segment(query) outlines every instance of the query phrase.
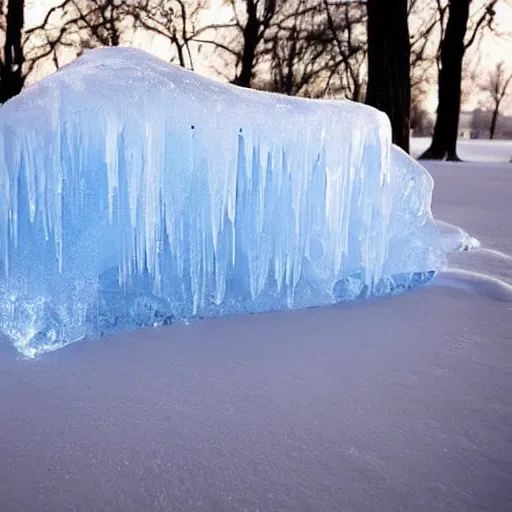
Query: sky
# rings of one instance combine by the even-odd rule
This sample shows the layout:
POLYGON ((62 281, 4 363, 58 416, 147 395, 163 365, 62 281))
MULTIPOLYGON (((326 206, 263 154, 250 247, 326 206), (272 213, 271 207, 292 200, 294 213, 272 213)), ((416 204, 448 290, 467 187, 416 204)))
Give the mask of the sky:
MULTIPOLYGON (((512 64, 509 57, 512 53, 512 34, 507 37, 486 36, 478 50, 475 48, 468 52, 467 57, 483 69, 476 74, 476 80, 485 80, 490 71, 495 68, 498 62, 505 61, 508 71, 512 73, 512 64)), ((49 9, 60 2, 60 0, 26 0, 26 26, 29 27, 40 23, 49 9)), ((512 25, 512 0, 499 0, 496 6, 496 14, 494 26, 498 33, 510 32, 512 25)), ((141 44, 149 51, 165 59, 168 50, 166 45, 154 38, 149 44, 141 44)), ((471 94, 468 101, 462 106, 466 110, 472 110, 485 100, 481 94, 471 94)), ((427 108, 434 113, 437 104, 436 87, 431 87, 427 99, 427 108)), ((218 17, 221 7, 222 0, 210 0, 210 14, 212 18, 218 17)), ((196 60, 196 70, 202 74, 208 75, 213 73, 207 65, 196 60)), ((504 112, 512 114, 512 90, 503 107, 504 112)), ((473 0, 476 6, 484 4, 486 0, 473 0)), ((140 41, 137 46, 141 46, 140 41)))

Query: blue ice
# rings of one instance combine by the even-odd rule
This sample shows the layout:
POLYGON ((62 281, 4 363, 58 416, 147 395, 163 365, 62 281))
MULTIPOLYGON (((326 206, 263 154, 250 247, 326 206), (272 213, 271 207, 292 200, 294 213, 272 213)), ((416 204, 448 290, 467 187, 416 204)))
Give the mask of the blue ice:
POLYGON ((372 108, 347 101, 300 99, 243 89, 211 81, 134 49, 93 49, 0 107, 0 329, 25 356, 32 356, 84 338, 151 325, 159 325, 194 318, 309 307, 396 293, 427 281, 446 264, 441 235, 433 220, 430 209, 433 180, 421 166, 391 144, 388 118, 372 108))

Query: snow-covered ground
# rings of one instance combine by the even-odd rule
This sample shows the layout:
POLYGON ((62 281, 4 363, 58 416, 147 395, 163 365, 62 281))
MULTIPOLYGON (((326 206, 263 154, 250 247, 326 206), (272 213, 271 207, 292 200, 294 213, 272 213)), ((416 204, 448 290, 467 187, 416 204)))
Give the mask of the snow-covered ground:
MULTIPOLYGON (((433 206, 436 218, 462 227, 482 242, 482 250, 459 254, 450 264, 459 269, 437 279, 433 285, 396 298, 293 313, 270 314, 199 322, 76 344, 34 360, 21 360, 6 343, 0 343, 0 511, 70 510, 77 511, 315 511, 506 511, 512 502, 512 304, 508 287, 512 282, 512 163, 427 163, 436 181, 433 206)), ((512 143, 461 143, 461 156, 474 161, 508 161, 512 155, 512 143)), ((413 143, 414 151, 421 150, 421 140, 413 143)))
MULTIPOLYGON (((506 140, 460 140, 458 143, 458 150, 460 158, 467 161, 487 163, 508 162, 512 159, 512 141, 506 140)), ((411 141, 411 155, 417 157, 430 146, 430 138, 413 138, 411 141)))

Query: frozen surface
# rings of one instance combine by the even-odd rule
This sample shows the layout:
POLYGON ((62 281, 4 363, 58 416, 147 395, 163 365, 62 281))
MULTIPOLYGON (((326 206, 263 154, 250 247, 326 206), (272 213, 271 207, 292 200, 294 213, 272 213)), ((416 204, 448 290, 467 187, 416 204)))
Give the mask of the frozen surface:
POLYGON ((388 118, 374 109, 350 102, 302 100, 250 91, 215 83, 133 49, 104 49, 92 51, 0 107, 0 195, 6 198, 0 207, 0 326, 22 352, 29 356, 86 337, 148 325, 159 325, 192 318, 304 307, 394 293, 430 280, 446 263, 442 239, 429 211, 433 180, 423 168, 391 145, 388 118))
MULTIPOLYGON (((389 512, 509 512, 512 497, 512 303, 490 297, 486 287, 462 289, 443 282, 443 273, 429 286, 392 298, 301 311, 227 318, 139 331, 73 345, 32 360, 21 359, 6 341, 0 344, 0 501, 1 511, 154 512, 389 512)), ((449 266, 512 283, 512 180, 511 165, 494 166, 427 163, 436 183, 433 201, 434 215, 475 235, 492 255, 476 251, 449 255, 449 266)))

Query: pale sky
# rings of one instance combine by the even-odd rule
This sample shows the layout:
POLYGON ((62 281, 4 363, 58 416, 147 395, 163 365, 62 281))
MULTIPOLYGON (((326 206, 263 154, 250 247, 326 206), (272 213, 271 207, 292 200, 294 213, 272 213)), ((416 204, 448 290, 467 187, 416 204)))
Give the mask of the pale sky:
MULTIPOLYGON (((476 55, 476 48, 469 52, 467 58, 478 60, 482 69, 477 74, 477 79, 485 79, 486 75, 502 60, 506 62, 508 72, 512 72, 512 33, 508 37, 500 38, 493 35, 487 35, 478 51, 479 55, 476 55)), ((61 2, 56 0, 26 0, 26 9, 25 18, 27 28, 41 22, 49 8, 61 2)), ((499 32, 512 32, 512 1, 506 0, 500 0, 496 6, 496 15, 494 27, 499 32)), ((168 46, 154 37, 148 45, 146 41, 139 41, 137 45, 163 58, 168 57, 168 46)), ((437 88, 433 87, 428 98, 428 106, 431 111, 435 110, 437 102, 436 97, 437 88)), ((222 0, 210 0, 211 7, 210 11, 212 18, 217 18, 222 0)), ((466 109, 474 109, 483 98, 475 93, 467 104, 462 107, 466 109)), ((200 73, 208 75, 209 69, 205 64, 195 59, 196 69, 200 73)), ((512 113, 512 90, 510 90, 508 100, 504 106, 504 110, 512 113)), ((473 0, 478 4, 482 4, 486 0, 473 0)))

